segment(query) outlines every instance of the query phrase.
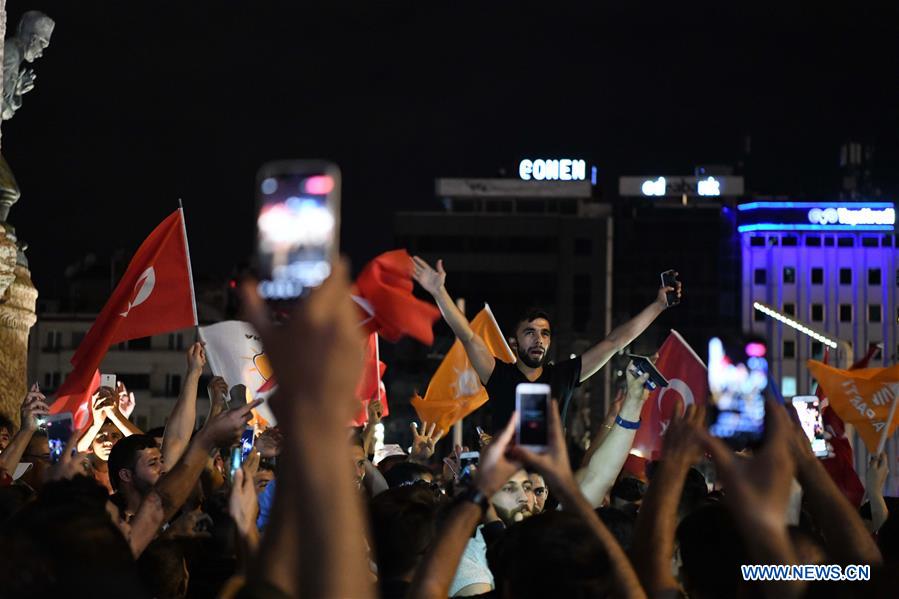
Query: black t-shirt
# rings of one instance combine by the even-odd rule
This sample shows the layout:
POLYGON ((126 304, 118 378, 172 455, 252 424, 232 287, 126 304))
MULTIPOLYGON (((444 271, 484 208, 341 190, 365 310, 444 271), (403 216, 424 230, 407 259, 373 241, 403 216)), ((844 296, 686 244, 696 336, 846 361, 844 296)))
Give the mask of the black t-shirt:
POLYGON ((486 407, 491 416, 490 433, 496 433, 506 425, 515 409, 515 388, 520 383, 533 383, 550 384, 552 391, 552 397, 558 400, 560 409, 569 401, 574 390, 580 384, 581 368, 581 356, 551 365, 544 365, 540 378, 530 382, 516 365, 497 360, 492 374, 486 386, 489 398, 486 407))

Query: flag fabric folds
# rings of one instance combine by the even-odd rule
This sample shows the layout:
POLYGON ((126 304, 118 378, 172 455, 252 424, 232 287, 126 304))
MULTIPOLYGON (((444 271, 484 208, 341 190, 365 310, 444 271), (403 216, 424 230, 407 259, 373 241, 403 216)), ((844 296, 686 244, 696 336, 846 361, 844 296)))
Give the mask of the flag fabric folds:
MULTIPOLYGON (((836 369, 814 360, 808 360, 808 367, 827 397, 831 407, 843 421, 855 425, 869 452, 875 453, 882 433, 887 426, 888 415, 893 402, 899 395, 899 365, 883 368, 866 368, 854 370, 844 370, 836 369)), ((888 437, 897 427, 897 420, 893 419, 887 430, 888 437)))
POLYGON ((183 213, 180 207, 155 228, 138 249, 121 279, 101 312, 77 349, 72 359, 73 369, 58 391, 57 396, 69 396, 87 391, 94 373, 111 345, 120 342, 197 325, 196 309, 183 213))
POLYGON ((389 341, 396 342, 402 337, 409 336, 428 346, 434 343, 433 325, 440 317, 440 310, 432 304, 419 299, 413 296, 412 263, 411 258, 406 250, 395 250, 381 254, 366 265, 355 282, 356 294, 354 298, 363 310, 363 323, 371 334, 375 332, 389 341))
MULTIPOLYGON (((252 400, 260 397, 267 398, 274 389, 274 385, 268 384, 274 381, 273 371, 263 348, 261 339, 249 323, 239 321, 225 321, 199 328, 200 339, 206 344, 205 349, 210 368, 213 374, 224 378, 229 387, 239 384, 245 385, 252 400)), ((267 403, 263 403, 255 409, 267 425, 276 425, 276 420, 267 403)))
POLYGON ((707 369, 704 363, 690 346, 677 331, 672 330, 659 350, 655 365, 669 382, 669 386, 652 391, 644 405, 641 415, 641 425, 635 437, 632 453, 647 459, 659 459, 661 450, 662 438, 673 416, 683 414, 689 404, 705 405, 709 392, 707 369))
POLYGON ((385 387, 383 383, 382 378, 386 370, 386 364, 379 359, 379 341, 377 333, 371 333, 368 337, 365 344, 363 369, 362 376, 356 388, 356 397, 360 403, 360 409, 353 422, 353 426, 364 426, 368 420, 367 408, 370 402, 380 399, 382 403, 382 417, 389 415, 389 409, 385 387))
MULTIPOLYGON (((424 397, 415 395, 412 400, 412 404, 420 419, 424 421, 437 423, 437 429, 447 432, 453 424, 482 406, 488 399, 487 393, 467 356, 461 342, 457 339, 432 377, 424 397)), ((470 323, 472 330, 482 338, 495 358, 511 364, 515 361, 515 356, 505 339, 488 305, 485 306, 470 323)))

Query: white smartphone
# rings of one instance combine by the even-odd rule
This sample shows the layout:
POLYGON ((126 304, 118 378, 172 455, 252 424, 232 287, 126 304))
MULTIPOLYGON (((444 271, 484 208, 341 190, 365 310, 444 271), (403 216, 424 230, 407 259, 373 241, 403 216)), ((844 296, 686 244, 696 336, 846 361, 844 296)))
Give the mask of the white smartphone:
POLYGON ((337 165, 329 162, 309 160, 271 162, 263 165, 257 174, 257 263, 259 279, 259 293, 265 299, 275 301, 295 300, 321 284, 330 275, 331 265, 338 252, 341 176, 337 165))
POLYGON ((824 429, 819 397, 812 395, 806 396, 795 396, 792 400, 792 404, 798 415, 801 426, 807 437, 811 445, 812 450, 817 457, 826 457, 828 452, 824 435, 824 429))
POLYGON ((114 390, 116 389, 117 382, 117 378, 115 374, 101 374, 100 381, 100 387, 107 387, 114 390))
POLYGON ((518 423, 516 429, 516 444, 527 449, 537 452, 545 452, 548 444, 548 416, 551 393, 551 388, 548 384, 528 383, 523 383, 516 386, 516 410, 519 415, 518 423))

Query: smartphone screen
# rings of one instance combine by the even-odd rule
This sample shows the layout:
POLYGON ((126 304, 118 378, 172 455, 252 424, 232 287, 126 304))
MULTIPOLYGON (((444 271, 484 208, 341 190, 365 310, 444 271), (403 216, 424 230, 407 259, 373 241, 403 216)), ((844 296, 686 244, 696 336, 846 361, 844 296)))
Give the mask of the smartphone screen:
POLYGON ((479 452, 465 452, 460 455, 460 469, 459 480, 470 480, 473 475, 474 469, 478 466, 480 456, 479 452))
POLYGON ((253 448, 254 444, 255 432, 253 427, 247 427, 241 436, 241 466, 253 448))
POLYGON ((649 377, 643 386, 651 391, 661 387, 667 387, 669 384, 667 379, 662 375, 651 361, 647 357, 628 354, 626 355, 632 360, 634 367, 639 375, 649 373, 649 377))
POLYGON ((537 385, 521 384, 516 390, 516 400, 519 416, 518 433, 516 443, 523 446, 544 447, 548 444, 548 411, 550 391, 547 385, 537 385), (546 387, 546 391, 533 391, 526 388, 533 386, 546 387))
POLYGON ((824 433, 824 429, 822 416, 820 408, 820 399, 816 396, 798 396, 793 398, 792 403, 797 413, 800 424, 810 443, 813 452, 819 457, 824 457, 828 454, 824 433))
POLYGON ((57 463, 61 457, 72 434, 73 430, 73 419, 70 413, 57 415, 47 422, 47 431, 50 457, 52 462, 57 463))
POLYGON ((257 265, 259 269, 259 294, 267 300, 291 300, 299 297, 318 286, 329 276, 336 251, 339 226, 339 203, 340 173, 336 165, 318 161, 270 162, 259 170, 257 189, 259 210, 257 220, 257 265))
POLYGON ((736 450, 758 445, 764 433, 765 405, 764 394, 768 380, 768 367, 765 344, 757 340, 744 340, 731 344, 727 348, 720 338, 713 338, 709 344, 708 376, 712 399, 708 409, 709 429, 711 434, 723 439, 736 450))
POLYGON ((100 387, 107 387, 114 390, 116 389, 117 381, 116 375, 112 374, 103 374, 101 376, 100 387))
MULTIPOLYGON (((661 273, 662 287, 676 287, 678 282, 676 272, 676 271, 672 269, 661 273)), ((667 306, 677 305, 680 301, 677 296, 676 291, 667 291, 666 296, 667 306)))

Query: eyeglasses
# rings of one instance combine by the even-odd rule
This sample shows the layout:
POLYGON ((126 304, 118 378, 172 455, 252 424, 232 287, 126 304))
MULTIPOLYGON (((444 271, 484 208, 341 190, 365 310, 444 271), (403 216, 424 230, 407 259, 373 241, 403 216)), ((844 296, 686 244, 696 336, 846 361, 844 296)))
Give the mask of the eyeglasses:
POLYGON ((401 487, 412 486, 428 488, 437 496, 439 496, 446 493, 437 482, 429 482, 426 480, 418 479, 413 481, 403 481, 399 486, 401 487))

